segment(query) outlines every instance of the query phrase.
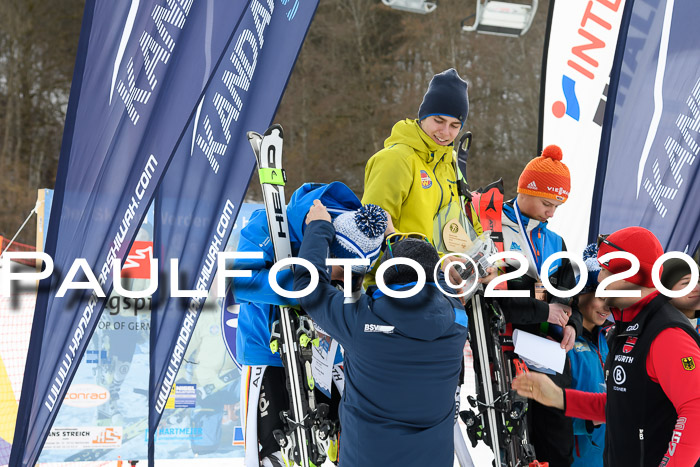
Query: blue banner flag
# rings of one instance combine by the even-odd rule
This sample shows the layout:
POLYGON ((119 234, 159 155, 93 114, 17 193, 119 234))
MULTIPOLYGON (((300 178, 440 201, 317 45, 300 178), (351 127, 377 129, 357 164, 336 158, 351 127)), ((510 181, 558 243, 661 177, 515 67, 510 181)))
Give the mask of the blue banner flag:
POLYGON ((104 297, 112 288, 112 265, 125 257, 176 146, 177 141, 195 108, 213 65, 218 61, 247 2, 175 0, 87 0, 85 9, 67 114, 45 250, 53 259, 56 272, 40 284, 10 462, 11 466, 34 465, 104 307, 104 297), (59 285, 75 263, 82 266, 72 282, 81 281, 84 274, 102 289, 70 290, 62 297, 58 297, 59 285))
POLYGON ((696 206, 700 195, 698 154, 700 150, 700 38, 697 32, 697 3, 691 0, 628 1, 622 27, 626 34, 618 45, 606 112, 590 227, 590 241, 599 233, 606 234, 627 226, 642 226, 652 231, 658 238, 666 251, 696 252, 700 238, 700 210, 696 206))
MULTIPOLYGON (((318 4, 318 0, 253 0, 247 7, 217 68, 177 149, 160 189, 156 204, 155 250, 166 276, 170 276, 170 259, 178 259, 181 290, 208 291, 216 273, 218 253, 223 252, 243 200, 256 161, 246 135, 249 130, 263 132, 271 123, 318 4)), ((152 312, 151 331, 150 426, 149 433, 155 432, 204 301, 204 297, 178 298, 171 292, 161 294, 152 312)), ((149 459, 154 458, 152 441, 149 450, 149 459)), ((211 314, 219 310, 204 310, 211 314)))

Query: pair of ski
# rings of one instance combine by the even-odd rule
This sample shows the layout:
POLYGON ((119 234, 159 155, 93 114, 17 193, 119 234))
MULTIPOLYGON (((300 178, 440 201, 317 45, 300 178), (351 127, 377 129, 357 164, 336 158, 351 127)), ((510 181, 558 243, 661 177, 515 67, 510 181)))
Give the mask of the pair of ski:
POLYGON ((527 371, 518 359, 510 358, 504 351, 501 342, 505 328, 505 322, 498 303, 486 301, 481 290, 472 297, 470 305, 471 309, 469 324, 471 344, 474 356, 474 366, 477 384, 477 398, 469 397, 468 400, 474 411, 468 409, 460 412, 460 416, 467 427, 467 434, 474 447, 480 439, 492 449, 494 456, 494 467, 540 466, 536 460, 533 446, 528 441, 526 420, 527 400, 519 396, 509 387, 515 375, 522 371, 527 371))
MULTIPOLYGON (((467 434, 474 448, 480 439, 490 447, 494 455, 493 467, 546 466, 536 460, 534 448, 528 439, 526 418, 527 410, 527 399, 520 397, 511 387, 512 379, 519 373, 527 370, 524 364, 512 354, 512 338, 506 331, 506 322, 497 301, 485 298, 480 286, 467 307, 470 312, 469 328, 470 342, 474 357, 477 397, 469 397, 468 401, 475 411, 467 409, 460 412, 460 416, 467 427, 467 434)), ((501 217, 504 193, 502 179, 475 193, 470 193, 467 187, 460 185, 460 194, 472 204, 484 231, 491 231, 490 237, 497 251, 504 251, 501 217)), ((466 164, 472 136, 468 131, 461 139, 458 145, 458 163, 462 173, 466 174, 466 164)), ((472 209, 467 205, 464 210, 466 215, 471 218, 472 209)))
MULTIPOLYGON (((311 362, 313 343, 316 339, 316 332, 310 318, 287 306, 280 306, 279 319, 273 325, 270 345, 273 352, 279 351, 284 365, 291 409, 280 414, 284 424, 284 430, 276 430, 273 434, 287 462, 304 467, 319 466, 325 461, 333 425, 327 420, 328 404, 316 404, 311 362)), ((257 160, 265 207, 267 214, 269 232, 274 248, 275 262, 292 256, 289 228, 287 223, 285 189, 286 177, 282 165, 283 129, 276 124, 269 127, 263 136, 251 131, 247 135, 257 160)))

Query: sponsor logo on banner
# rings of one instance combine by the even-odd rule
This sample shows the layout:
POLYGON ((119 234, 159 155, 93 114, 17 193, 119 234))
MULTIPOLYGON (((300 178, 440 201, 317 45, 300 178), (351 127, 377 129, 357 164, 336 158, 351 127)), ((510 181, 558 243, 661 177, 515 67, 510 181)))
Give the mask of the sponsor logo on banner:
POLYGON ((196 401, 196 384, 179 384, 173 384, 173 389, 170 393, 165 406, 166 409, 187 408, 194 408, 196 401))
POLYGON ((425 170, 421 170, 420 173, 421 180, 421 184, 422 188, 426 189, 431 187, 432 185, 432 181, 428 174, 425 170))
POLYGON ((192 2, 180 2, 182 6, 173 2, 168 10, 159 5, 154 6, 151 16, 158 30, 159 35, 151 35, 148 30, 134 31, 139 5, 139 0, 131 0, 130 10, 123 28, 120 43, 114 61, 109 100, 111 105, 116 90, 124 105, 132 124, 137 124, 143 111, 141 108, 147 105, 156 89, 157 84, 164 81, 160 75, 165 67, 157 65, 167 63, 175 48, 179 34, 162 26, 162 21, 167 17, 166 22, 182 30, 188 17, 192 2), (139 50, 131 56, 124 56, 131 37, 139 37, 139 50), (146 86, 141 88, 137 87, 137 79, 145 76, 147 81, 146 86), (141 55, 146 58, 142 62, 136 58, 141 55), (124 76, 117 82, 118 75, 124 76))
MULTIPOLYGON (((170 442, 193 441, 203 440, 204 436, 204 431, 203 427, 164 427, 156 430, 155 437, 159 442, 170 442)), ((148 443, 148 428, 144 432, 144 441, 148 443)))
POLYGON ((122 434, 122 427, 108 427, 95 435, 92 440, 92 447, 101 447, 110 448, 117 447, 121 446, 122 434))
POLYGON ((541 145, 556 144, 562 148, 563 160, 572 174, 580 174, 572 180, 572 188, 565 205, 557 210, 557 215, 549 222, 551 228, 567 239, 567 250, 582 251, 588 243, 588 228, 581 225, 581 220, 590 217, 590 203, 594 190, 594 184, 607 91, 625 0, 616 0, 595 2, 587 0, 568 0, 564 2, 556 2, 553 10, 548 44, 546 69, 543 77, 545 85, 541 126, 541 145))
POLYGON ((90 427, 79 427, 75 428, 61 427, 51 429, 43 449, 110 449, 122 447, 122 427, 106 427, 92 426, 90 427))
POLYGON ((122 268, 122 278, 143 279, 150 279, 150 273, 151 261, 153 257, 153 242, 147 241, 134 241, 132 247, 122 268))
MULTIPOLYGON (((576 92, 577 79, 593 81, 599 76, 601 70, 607 78, 610 69, 600 70, 600 64, 601 56, 613 54, 616 45, 619 16, 621 12, 622 0, 616 0, 612 2, 601 2, 594 4, 590 2, 578 2, 582 5, 587 5, 580 15, 570 14, 577 20, 565 34, 576 39, 566 43, 567 47, 573 42, 572 47, 562 56, 566 61, 565 71, 561 76, 561 90, 564 100, 557 100, 552 104, 551 111, 556 118, 562 118, 566 115, 576 121, 581 120, 581 110, 576 92), (615 34, 610 34, 613 29, 611 22, 616 25, 615 34)), ((599 126, 603 123, 595 121, 599 126)), ((553 54, 549 60, 556 57, 553 54)), ((593 117, 592 114, 585 117, 593 117)))
POLYGON ((578 99, 576 95, 575 88, 576 83, 573 79, 566 75, 562 75, 562 89, 564 96, 565 102, 559 101, 555 101, 552 106, 552 113, 556 118, 561 118, 565 115, 567 115, 578 122, 580 118, 580 108, 578 99))
POLYGON ((244 434, 243 429, 241 426, 237 426, 235 427, 234 428, 234 433, 233 440, 232 444, 235 446, 244 446, 245 444, 244 434))
POLYGON ((110 393, 106 388, 93 384, 72 384, 66 394, 64 401, 65 404, 73 407, 84 408, 96 407, 102 405, 110 399, 110 393))
POLYGON ((88 364, 105 364, 108 360, 107 354, 106 350, 86 350, 85 363, 88 364))
MULTIPOLYGON (((254 2, 251 11, 256 18, 257 35, 247 28, 236 38, 233 52, 221 65, 224 71, 220 78, 220 91, 203 95, 196 109, 190 153, 191 158, 197 152, 206 158, 214 174, 218 174, 222 161, 226 154, 234 134, 231 129, 244 112, 248 98, 248 91, 256 69, 258 53, 262 52, 264 45, 264 27, 259 22, 259 17, 266 17, 269 23, 275 6, 271 1, 266 4, 271 10, 266 9, 263 3, 254 2)), ((295 0, 286 14, 287 20, 291 22, 297 13, 299 6, 299 0, 295 0)))

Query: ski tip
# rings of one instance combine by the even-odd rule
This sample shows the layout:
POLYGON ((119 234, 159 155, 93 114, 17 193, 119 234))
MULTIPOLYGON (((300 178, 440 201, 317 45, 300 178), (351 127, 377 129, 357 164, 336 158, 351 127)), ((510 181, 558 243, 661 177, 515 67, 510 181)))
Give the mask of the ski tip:
POLYGON ((259 155, 263 137, 259 133, 252 131, 247 131, 247 137, 249 142, 255 154, 257 160, 259 160, 259 155))
POLYGON ((283 129, 281 125, 275 123, 270 126, 265 132, 264 136, 266 136, 270 135, 274 132, 276 131, 279 133, 279 137, 283 139, 283 129))

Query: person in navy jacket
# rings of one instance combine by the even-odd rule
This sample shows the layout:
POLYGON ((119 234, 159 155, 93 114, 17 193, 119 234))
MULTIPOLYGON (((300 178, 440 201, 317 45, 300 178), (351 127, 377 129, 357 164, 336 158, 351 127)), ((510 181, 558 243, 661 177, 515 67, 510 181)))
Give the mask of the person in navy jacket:
MULTIPOLYGON (((245 465, 250 467, 283 465, 284 461, 278 444, 274 437, 274 430, 284 428, 279 412, 289 408, 289 398, 286 391, 285 374, 279 353, 273 353, 270 348, 271 328, 273 322, 278 319, 278 305, 299 305, 295 299, 280 296, 272 290, 269 280, 270 269, 274 262, 274 248, 269 236, 268 221, 265 208, 254 212, 246 226, 242 229, 237 250, 243 252, 263 253, 262 258, 236 259, 233 269, 253 271, 249 277, 236 277, 233 281, 233 286, 227 293, 232 294, 240 305, 235 346, 237 361, 243 365, 241 392, 242 417, 244 421, 246 454, 245 465)), ((292 194, 287 207, 287 214, 292 254, 298 253, 305 227, 305 216, 315 200, 322 200, 334 218, 352 218, 352 213, 363 208, 357 196, 345 185, 339 182, 327 184, 306 183, 292 194)), ((376 245, 358 230, 353 237, 342 241, 345 246, 354 245, 361 248, 352 256, 366 258, 373 262, 378 256, 383 238, 377 238, 376 245)), ((291 290, 293 280, 291 270, 283 269, 276 276, 277 282, 284 290, 291 290)), ((329 419, 336 419, 336 399, 340 398, 337 388, 331 388, 333 396, 330 402, 329 419)), ((342 364, 342 355, 338 350, 334 364, 342 364)), ((318 397, 325 402, 323 395, 319 392, 318 397)))
MULTIPOLYGON (((342 345, 345 351, 345 389, 340 407, 340 419, 343 427, 340 457, 340 466, 453 466, 453 431, 455 408, 455 395, 467 333, 467 316, 459 301, 443 294, 436 286, 432 275, 440 256, 427 240, 408 238, 392 243, 392 236, 387 237, 385 259, 402 257, 414 260, 425 273, 426 282, 413 297, 393 298, 372 285, 355 303, 346 303, 342 292, 331 285, 328 270, 325 263, 335 232, 330 216, 320 201, 315 201, 307 216, 307 227, 298 256, 311 262, 319 274, 319 283, 313 292, 299 300, 302 307, 315 321, 342 345)), ((394 290, 412 289, 418 280, 417 270, 407 265, 395 265, 387 268, 383 276, 388 288, 394 290)), ((304 267, 296 266, 294 274, 294 290, 304 290, 309 284, 312 276, 304 267)), ((441 276, 440 280, 443 290, 449 290, 441 276)))

